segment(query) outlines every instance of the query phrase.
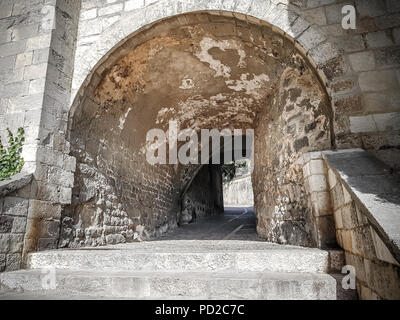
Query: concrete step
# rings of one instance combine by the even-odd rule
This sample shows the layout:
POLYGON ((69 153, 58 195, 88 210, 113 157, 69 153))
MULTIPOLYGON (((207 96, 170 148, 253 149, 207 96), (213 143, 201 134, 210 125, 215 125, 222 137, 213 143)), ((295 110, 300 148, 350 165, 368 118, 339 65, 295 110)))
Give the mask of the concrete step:
POLYGON ((102 247, 95 249, 56 250, 33 253, 28 256, 28 269, 38 269, 50 266, 58 269, 81 270, 125 271, 190 272, 219 272, 223 271, 234 272, 328 272, 331 268, 331 259, 329 252, 319 249, 277 245, 264 242, 228 241, 220 241, 201 243, 189 241, 181 241, 177 244, 170 241, 155 242, 133 243, 110 247, 102 247))
POLYGON ((120 272, 55 270, 56 290, 43 290, 44 274, 39 270, 22 270, 12 272, 7 272, 0 275, 0 285, 1 299, 19 299, 37 296, 50 299, 59 297, 82 298, 116 298, 139 299, 145 298, 158 299, 313 299, 336 299, 336 280, 328 274, 314 273, 239 272, 194 272, 186 273, 164 272, 120 272))

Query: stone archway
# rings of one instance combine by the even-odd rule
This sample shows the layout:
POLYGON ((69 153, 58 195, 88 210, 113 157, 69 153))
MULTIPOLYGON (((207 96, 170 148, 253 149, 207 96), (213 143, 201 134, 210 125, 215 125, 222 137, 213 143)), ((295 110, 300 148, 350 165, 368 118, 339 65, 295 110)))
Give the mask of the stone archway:
POLYGON ((315 226, 312 220, 312 210, 307 202, 301 168, 295 162, 304 152, 331 149, 333 139, 332 115, 328 95, 310 59, 304 57, 294 42, 275 28, 250 19, 244 21, 225 14, 200 12, 176 16, 154 24, 131 37, 107 55, 87 79, 71 109, 68 132, 72 155, 78 160, 71 205, 64 209, 59 246, 99 245, 129 241, 138 227, 147 229, 149 236, 176 225, 176 212, 179 208, 181 186, 196 170, 196 166, 166 165, 152 166, 145 162, 146 132, 153 128, 168 129, 169 120, 177 120, 181 128, 204 129, 255 129, 255 169, 253 173, 256 211, 259 219, 258 233, 269 241, 310 246, 316 246, 315 226))
MULTIPOLYGON (((103 71, 127 53, 123 48, 125 43, 133 37, 144 31, 154 29, 156 25, 163 21, 167 24, 167 20, 172 17, 185 14, 207 12, 213 15, 230 17, 246 23, 266 25, 285 38, 291 41, 299 52, 308 57, 308 61, 313 65, 329 93, 331 82, 337 73, 340 73, 344 63, 336 46, 329 41, 324 33, 316 26, 311 24, 296 12, 291 6, 292 1, 258 0, 230 1, 162 0, 155 3, 126 14, 101 33, 98 40, 89 47, 80 61, 76 64, 72 84, 71 104, 73 110, 79 102, 80 97, 84 96, 84 90, 95 77, 100 76, 103 71)), ((188 22, 183 17, 176 23, 184 25, 188 22)))

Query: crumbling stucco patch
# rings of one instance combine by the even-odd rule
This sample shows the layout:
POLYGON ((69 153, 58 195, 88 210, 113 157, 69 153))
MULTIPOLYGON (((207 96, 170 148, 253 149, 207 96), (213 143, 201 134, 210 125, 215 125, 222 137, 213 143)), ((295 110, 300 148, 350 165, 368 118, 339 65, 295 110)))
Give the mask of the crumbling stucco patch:
POLYGON ((195 54, 195 55, 199 60, 208 64, 215 72, 215 77, 221 77, 229 78, 231 74, 231 67, 225 64, 221 61, 213 57, 213 56, 210 52, 211 49, 218 49, 224 52, 227 50, 232 50, 237 52, 239 59, 237 66, 241 68, 245 68, 246 66, 245 59, 246 55, 245 51, 241 48, 241 44, 234 40, 216 40, 208 37, 204 37, 200 42, 201 51, 195 54))

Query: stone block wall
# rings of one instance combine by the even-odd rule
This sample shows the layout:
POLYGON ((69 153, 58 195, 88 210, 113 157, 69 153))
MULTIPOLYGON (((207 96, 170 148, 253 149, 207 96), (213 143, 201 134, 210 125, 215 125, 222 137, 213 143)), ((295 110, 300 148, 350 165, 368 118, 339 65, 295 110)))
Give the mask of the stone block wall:
MULTIPOLYGON (((256 130, 254 162, 254 171, 252 177, 254 194, 255 210, 258 220, 257 230, 260 236, 265 238, 269 241, 281 243, 313 247, 318 246, 329 246, 319 239, 314 226, 315 221, 312 210, 312 204, 307 195, 307 182, 309 177, 304 178, 302 158, 309 152, 328 149, 332 148, 332 127, 333 117, 329 105, 329 101, 322 87, 309 68, 302 65, 302 60, 298 59, 299 68, 286 68, 282 75, 275 97, 266 103, 268 112, 259 115, 256 130)), ((317 218, 320 223, 325 222, 328 218, 317 218)), ((319 178, 314 176, 309 179, 319 178)))
POLYGON ((69 101, 73 70, 74 57, 80 5, 80 1, 57 0, 54 5, 54 18, 47 55, 45 60, 47 69, 43 92, 43 102, 40 114, 39 138, 37 147, 36 168, 34 173, 33 188, 30 204, 31 214, 28 218, 24 253, 39 250, 49 249, 57 247, 60 222, 61 207, 71 202, 72 188, 74 181, 75 159, 69 155, 69 144, 66 139, 66 131, 69 107, 69 101))
POLYGON ((25 161, 24 171, 33 172, 35 168, 36 156, 38 140, 40 140, 39 129, 42 123, 41 112, 44 101, 44 94, 49 54, 56 1, 36 1, 14 0, 5 0, 0 3, 0 122, 0 136, 3 142, 7 140, 6 128, 10 128, 14 134, 20 126, 25 129, 25 141, 22 155, 25 161))
MULTIPOLYGON (((302 166, 306 193, 312 212, 310 218, 314 227, 313 234, 318 247, 333 248, 337 245, 344 250, 345 260, 345 265, 354 266, 355 272, 357 289, 360 299, 368 300, 373 299, 400 299, 400 265, 392 253, 382 235, 386 233, 386 238, 397 232, 398 218, 391 219, 390 215, 397 217, 396 193, 398 189, 399 180, 390 181, 391 177, 390 170, 361 149, 350 150, 313 152, 305 154, 299 158, 296 164, 302 166), (380 220, 375 220, 373 211, 381 212, 384 224, 380 224, 380 220), (379 182, 375 185, 368 185, 369 177, 379 182), (359 185, 365 185, 366 190, 360 190, 353 182, 359 185), (348 167, 348 171, 343 171, 342 167, 338 167, 337 163, 348 167), (332 160, 329 155, 341 158, 338 162, 332 160), (360 192, 365 192, 365 198, 357 196, 360 192), (387 226, 392 226, 392 231, 387 230, 387 226), (393 199, 387 194, 394 193, 393 199), (390 179, 383 183, 382 179, 390 179), (367 202, 373 202, 377 199, 375 204, 367 202)), ((391 239, 390 244, 398 249, 398 239, 391 239)))
POLYGON ((399 144, 400 117, 399 108, 400 40, 398 36, 400 28, 400 8, 396 1, 370 0, 372 1, 357 0, 353 1, 308 1, 303 14, 307 20, 319 26, 325 33, 330 42, 339 50, 341 58, 337 61, 336 71, 326 69, 335 115, 335 126, 336 144, 339 149, 353 147, 359 147, 375 151, 376 156, 394 168, 398 168, 400 152, 398 148, 399 144), (357 15, 356 30, 344 30, 341 26, 342 15, 339 10, 347 3, 355 6, 357 15))
POLYGON ((327 168, 321 152, 312 152, 304 155, 297 161, 302 167, 304 181, 308 205, 311 210, 310 218, 314 236, 318 247, 323 248, 333 248, 337 246, 334 221, 333 216, 333 211, 327 178, 327 168))
MULTIPOLYGON (((91 45, 96 43, 100 39, 100 35, 109 27, 116 22, 121 19, 121 17, 136 10, 144 7, 157 1, 158 0, 117 0, 113 1, 101 0, 84 0, 82 3, 82 7, 80 12, 79 27, 77 38, 77 43, 75 65, 78 71, 82 66, 80 61, 87 53, 91 45)), ((74 88, 75 90, 80 88, 74 88)))
POLYGON ((192 201, 196 214, 196 218, 202 218, 216 214, 223 213, 222 192, 221 170, 219 165, 204 165, 199 171, 191 183, 190 186, 183 197, 183 201, 187 196, 192 201))
MULTIPOLYGON (((371 213, 366 207, 374 208, 364 202, 363 206, 359 198, 355 197, 350 186, 336 170, 330 161, 326 161, 328 185, 336 230, 336 238, 339 245, 345 252, 345 264, 354 266, 357 280, 357 290, 360 298, 368 300, 373 299, 400 299, 400 265, 391 252, 379 234, 378 236, 377 228, 382 228, 382 226, 371 220, 371 213)), ((379 207, 375 208, 384 214, 387 209, 388 205, 381 202, 379 207)), ((379 196, 378 191, 368 195, 371 199, 379 196)), ((396 222, 392 220, 389 224, 398 225, 398 218, 396 222)), ((372 172, 364 172, 365 176, 372 172)), ((376 175, 373 179, 377 179, 376 175)))
POLYGON ((31 183, 32 175, 20 173, 16 175, 9 180, 0 182, 0 272, 5 271, 11 271, 20 269, 22 265, 22 255, 23 251, 27 218, 30 214, 29 209, 29 201, 31 190, 31 183))
MULTIPOLYGON (((58 239, 60 213, 62 204, 70 201, 75 159, 67 155, 69 146, 65 139, 65 129, 69 107, 70 88, 72 79, 73 66, 80 1, 45 1, 39 0, 25 1, 5 0, 0 3, 0 61, 1 66, 0 85, 0 137, 6 142, 5 129, 9 127, 14 133, 21 126, 25 131, 25 141, 22 154, 25 164, 21 174, 33 174, 33 180, 21 189, 15 189, 0 196, 5 222, 5 232, 2 236, 1 250, 14 254, 12 262, 6 255, 4 269, 18 269, 26 253, 30 251, 56 247, 58 239), (6 227, 12 222, 19 223, 18 229, 13 226, 10 233, 6 227)), ((3 183, 20 185, 24 180, 18 181, 20 174, 3 183)))
POLYGON ((241 176, 232 180, 228 182, 224 182, 223 188, 224 198, 224 205, 229 207, 230 206, 242 206, 246 207, 254 205, 254 198, 252 186, 251 175, 244 175, 246 176, 241 176))

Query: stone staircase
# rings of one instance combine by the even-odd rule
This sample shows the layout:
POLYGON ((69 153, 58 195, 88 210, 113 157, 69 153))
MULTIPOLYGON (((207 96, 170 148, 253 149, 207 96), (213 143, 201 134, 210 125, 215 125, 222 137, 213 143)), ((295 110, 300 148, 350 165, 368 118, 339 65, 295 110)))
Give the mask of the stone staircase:
POLYGON ((337 272, 341 267, 343 256, 341 251, 325 251, 320 249, 285 246, 259 241, 227 240, 164 240, 124 244, 104 247, 47 251, 29 254, 27 269, 0 274, 0 299, 7 299, 132 299, 337 299, 337 281, 328 272, 337 272), (46 290, 44 284, 51 271, 50 266, 54 271, 56 288, 46 290))

